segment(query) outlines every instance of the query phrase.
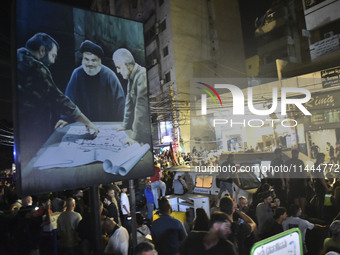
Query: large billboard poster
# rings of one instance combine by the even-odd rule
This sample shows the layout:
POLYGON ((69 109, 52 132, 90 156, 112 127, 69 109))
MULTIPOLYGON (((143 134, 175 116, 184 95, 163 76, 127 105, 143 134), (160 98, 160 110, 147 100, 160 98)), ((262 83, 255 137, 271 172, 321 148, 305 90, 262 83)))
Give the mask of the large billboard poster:
POLYGON ((16 5, 17 18, 16 23, 16 129, 15 133, 16 163, 19 174, 18 183, 22 194, 35 194, 94 185, 122 180, 140 178, 153 175, 153 159, 151 151, 151 133, 149 119, 148 91, 145 64, 145 55, 143 31, 143 24, 138 22, 75 8, 69 6, 41 0, 17 0, 16 5))

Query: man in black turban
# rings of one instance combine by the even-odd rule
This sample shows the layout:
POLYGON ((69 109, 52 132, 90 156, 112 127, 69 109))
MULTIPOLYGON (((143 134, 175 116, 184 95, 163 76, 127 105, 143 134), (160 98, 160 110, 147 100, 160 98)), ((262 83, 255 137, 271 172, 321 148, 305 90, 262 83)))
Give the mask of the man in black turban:
MULTIPOLYGON (((101 60, 104 55, 103 49, 98 45, 86 39, 80 46, 80 51, 82 54, 82 65, 74 70, 66 89, 65 93, 92 121, 103 122, 123 121, 125 103, 125 95, 119 80, 113 71, 101 63, 101 60)), ((66 121, 69 121, 65 118, 66 121)))

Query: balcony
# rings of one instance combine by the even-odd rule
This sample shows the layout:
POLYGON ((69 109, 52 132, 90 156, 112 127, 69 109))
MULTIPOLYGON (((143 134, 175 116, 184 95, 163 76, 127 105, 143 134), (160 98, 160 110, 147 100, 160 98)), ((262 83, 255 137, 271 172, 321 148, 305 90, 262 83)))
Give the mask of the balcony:
POLYGON ((340 19, 340 1, 338 0, 325 0, 305 10, 304 15, 305 13, 305 17, 306 25, 307 30, 314 30, 318 28, 340 19))

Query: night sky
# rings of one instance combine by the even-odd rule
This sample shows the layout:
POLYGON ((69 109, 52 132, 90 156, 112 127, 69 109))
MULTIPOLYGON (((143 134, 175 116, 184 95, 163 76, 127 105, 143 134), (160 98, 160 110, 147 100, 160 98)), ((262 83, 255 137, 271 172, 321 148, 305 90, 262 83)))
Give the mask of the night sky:
POLYGON ((276 0, 239 0, 240 13, 241 17, 241 21, 243 29, 243 36, 245 51, 245 55, 247 58, 252 56, 256 54, 256 44, 254 38, 255 27, 254 24, 257 17, 262 17, 271 6, 271 4, 276 0))

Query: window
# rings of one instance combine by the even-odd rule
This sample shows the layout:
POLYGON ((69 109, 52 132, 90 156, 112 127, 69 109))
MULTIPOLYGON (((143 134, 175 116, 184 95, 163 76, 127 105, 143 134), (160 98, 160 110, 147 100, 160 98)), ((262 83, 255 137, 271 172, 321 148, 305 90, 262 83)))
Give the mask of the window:
POLYGON ((213 176, 209 175, 197 175, 195 180, 196 184, 195 186, 199 188, 211 188, 213 179, 213 176))
POLYGON ((167 46, 163 48, 163 57, 166 57, 169 53, 168 46, 167 46))
POLYGON ((171 81, 170 71, 169 73, 168 71, 165 75, 165 81, 166 83, 171 81))
POLYGON ((160 24, 159 26, 160 32, 164 31, 166 28, 166 19, 164 19, 160 24))

